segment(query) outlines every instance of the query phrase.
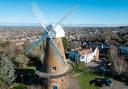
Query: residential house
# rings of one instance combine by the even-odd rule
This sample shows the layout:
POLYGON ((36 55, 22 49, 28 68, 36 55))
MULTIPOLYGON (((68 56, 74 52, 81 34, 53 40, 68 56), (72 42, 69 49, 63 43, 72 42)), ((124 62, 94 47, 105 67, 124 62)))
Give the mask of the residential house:
POLYGON ((81 51, 80 52, 81 57, 80 55, 80 61, 84 61, 86 63, 93 61, 98 61, 99 57, 99 50, 100 49, 96 48, 93 50, 92 48, 88 48, 90 49, 86 49, 81 51))
POLYGON ((76 63, 83 62, 88 63, 92 61, 98 61, 99 57, 99 49, 97 48, 94 49, 90 48, 85 48, 87 49, 80 50, 76 49, 78 50, 70 50, 69 53, 69 59, 72 61, 78 62, 76 63))
POLYGON ((120 47, 119 51, 120 55, 128 56, 128 47, 120 47))

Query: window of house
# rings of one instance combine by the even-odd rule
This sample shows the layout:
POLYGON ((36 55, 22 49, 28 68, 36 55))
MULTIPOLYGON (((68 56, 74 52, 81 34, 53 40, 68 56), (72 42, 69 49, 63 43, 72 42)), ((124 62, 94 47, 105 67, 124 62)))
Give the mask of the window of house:
POLYGON ((52 67, 52 70, 55 71, 56 71, 56 67, 52 67))
POLYGON ((84 56, 82 56, 82 59, 84 59, 84 56))

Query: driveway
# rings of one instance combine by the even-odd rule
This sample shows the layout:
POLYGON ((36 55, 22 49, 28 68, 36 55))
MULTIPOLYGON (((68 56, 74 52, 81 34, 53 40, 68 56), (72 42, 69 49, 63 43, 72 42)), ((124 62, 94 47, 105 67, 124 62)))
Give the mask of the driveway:
POLYGON ((70 76, 69 81, 69 89, 81 89, 79 84, 78 79, 77 81, 74 77, 70 76))

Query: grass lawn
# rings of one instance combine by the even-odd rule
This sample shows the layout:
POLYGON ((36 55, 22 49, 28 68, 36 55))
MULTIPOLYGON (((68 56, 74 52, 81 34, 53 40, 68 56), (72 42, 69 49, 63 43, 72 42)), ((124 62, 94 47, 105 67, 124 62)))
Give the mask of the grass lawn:
POLYGON ((16 85, 12 86, 13 87, 8 89, 27 89, 27 86, 23 84, 14 84, 16 85))
POLYGON ((102 77, 94 73, 94 71, 89 69, 85 67, 85 63, 80 63, 79 65, 75 65, 75 70, 73 75, 79 75, 75 77, 79 82, 80 85, 82 89, 100 89, 100 87, 90 85, 90 81, 98 77, 102 77), (80 74, 80 75, 77 74, 81 73, 80 74), (84 71, 85 71, 85 72, 84 73, 84 71))
POLYGON ((35 71, 36 69, 36 67, 32 66, 27 66, 23 69, 30 69, 35 71))

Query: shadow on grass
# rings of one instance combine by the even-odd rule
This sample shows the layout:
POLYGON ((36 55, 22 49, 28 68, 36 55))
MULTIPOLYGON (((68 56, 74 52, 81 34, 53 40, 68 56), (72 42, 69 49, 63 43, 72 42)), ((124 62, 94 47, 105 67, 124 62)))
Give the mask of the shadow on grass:
POLYGON ((15 73, 16 77, 16 80, 14 80, 18 83, 26 84, 27 85, 32 85, 30 84, 36 85, 34 84, 38 85, 39 84, 40 86, 41 81, 37 75, 35 74, 35 70, 31 69, 16 69, 15 73))

